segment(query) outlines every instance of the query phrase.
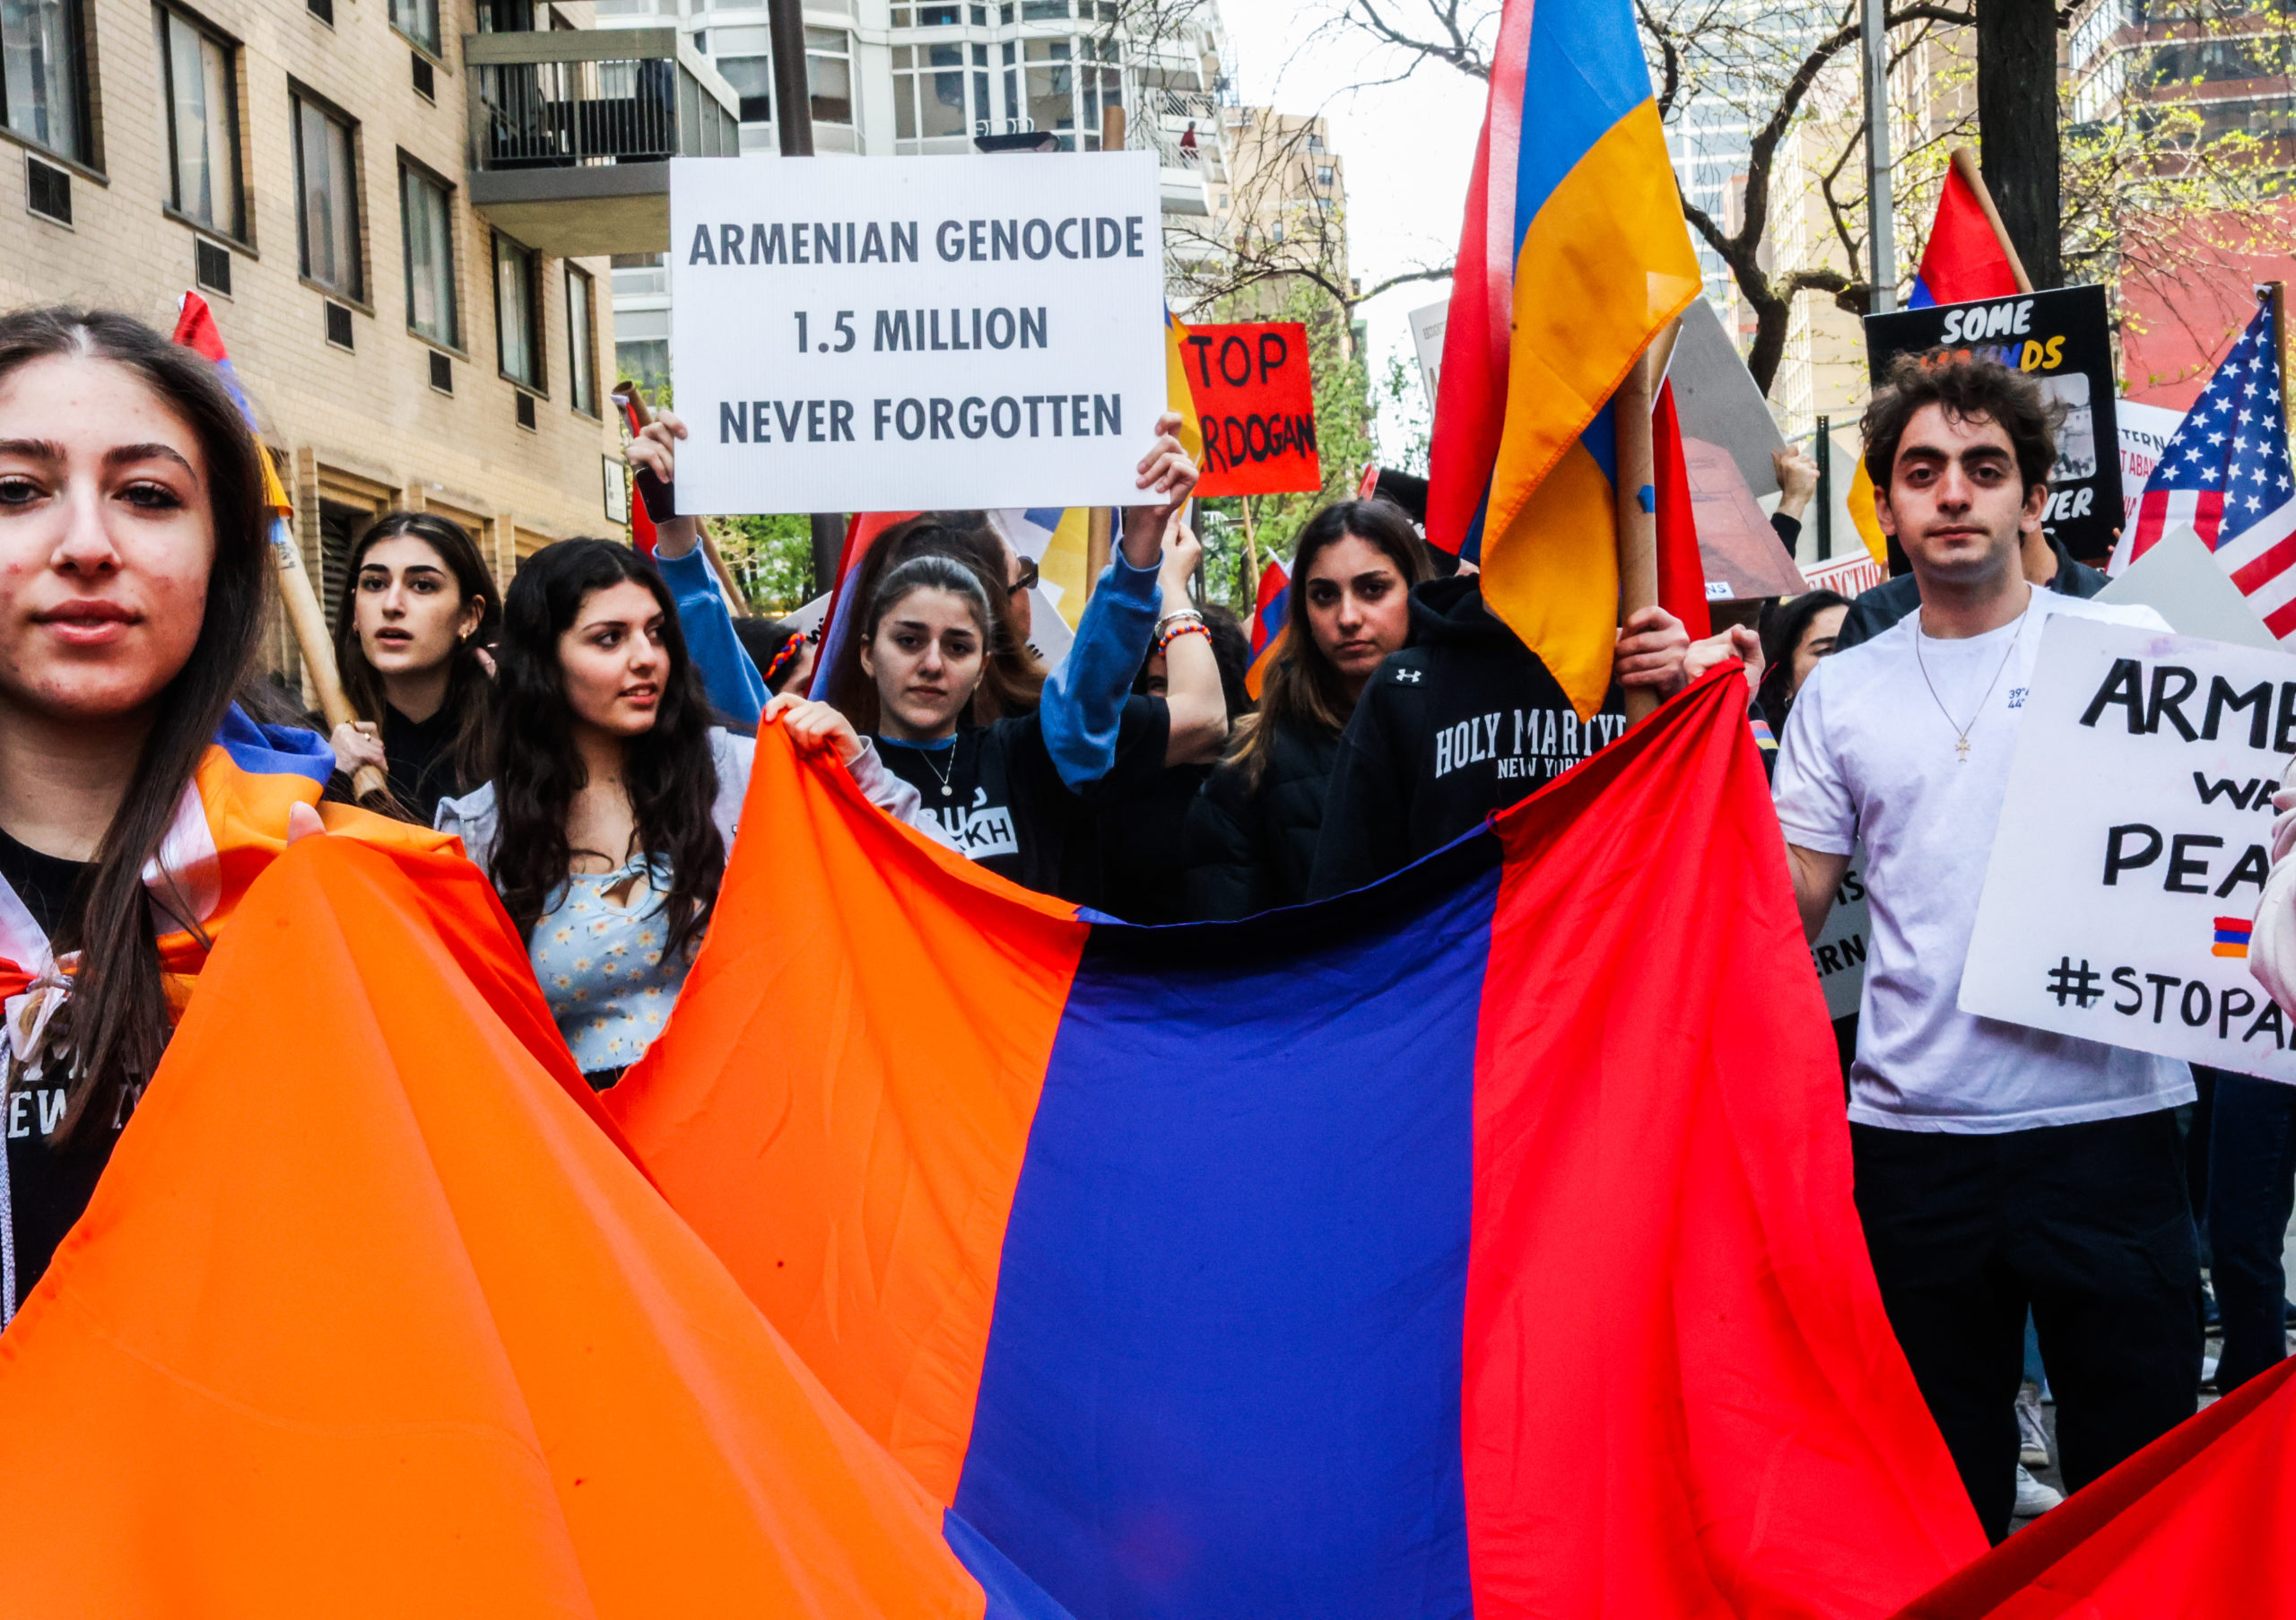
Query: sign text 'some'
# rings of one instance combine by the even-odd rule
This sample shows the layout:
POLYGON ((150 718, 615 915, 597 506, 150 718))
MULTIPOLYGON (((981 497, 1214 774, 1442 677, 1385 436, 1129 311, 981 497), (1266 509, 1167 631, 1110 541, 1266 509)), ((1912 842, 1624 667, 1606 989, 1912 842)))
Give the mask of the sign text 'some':
POLYGON ((681 159, 672 161, 672 364, 675 407, 691 435, 679 449, 677 481, 681 510, 730 513, 1116 504, 1135 500, 1135 470, 1166 402, 1159 188, 1152 153, 1112 153, 872 159, 681 159))
POLYGON ((2248 972, 2248 940, 2268 868, 2273 795, 2296 740, 2296 657, 2075 618, 2047 622, 1958 998, 1964 1012, 2287 1082, 2296 1082, 2296 1026, 2248 972))

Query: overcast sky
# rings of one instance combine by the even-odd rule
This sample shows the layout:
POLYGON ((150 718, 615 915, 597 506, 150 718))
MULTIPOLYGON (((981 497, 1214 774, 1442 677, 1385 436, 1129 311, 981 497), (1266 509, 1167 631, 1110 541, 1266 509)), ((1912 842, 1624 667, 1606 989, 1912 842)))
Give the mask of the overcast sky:
MULTIPOLYGON (((1344 159, 1352 268, 1367 286, 1405 269, 1447 263, 1455 250, 1484 100, 1483 84, 1440 65, 1426 66, 1402 83, 1360 90, 1349 88, 1392 71, 1395 65, 1351 46, 1301 42, 1312 25, 1311 8, 1297 0, 1221 0, 1241 100, 1301 115, 1320 110, 1330 121, 1332 147, 1344 159)), ((1406 314, 1448 297, 1448 282, 1409 283, 1364 306, 1375 383, 1383 377, 1390 353, 1411 355, 1406 314)), ((1382 421, 1383 442, 1392 426, 1382 421)))

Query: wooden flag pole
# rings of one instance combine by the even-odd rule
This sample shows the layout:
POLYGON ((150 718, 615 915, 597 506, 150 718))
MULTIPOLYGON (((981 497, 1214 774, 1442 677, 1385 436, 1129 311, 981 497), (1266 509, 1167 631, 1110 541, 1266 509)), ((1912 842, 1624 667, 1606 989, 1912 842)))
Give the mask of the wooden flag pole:
POLYGON ((2276 281, 2265 284, 2272 309, 2276 357, 2281 375, 2281 390, 2283 421, 2292 441, 2296 441, 2296 401, 2290 398, 2290 379, 2296 374, 2291 368, 2292 354, 2296 354, 2296 348, 2292 348, 2287 323, 2286 283, 2276 281))
POLYGON ((1952 169, 1960 174, 1975 196, 1992 231, 2006 257, 2019 293, 2034 292, 2033 285, 2005 229, 1982 175, 1978 155, 1970 146, 1955 147, 1949 157, 1952 169))
POLYGON ((1261 569, 1257 555, 1249 495, 1239 497, 1241 512, 1247 548, 1247 565, 1251 596, 1256 604, 1261 569))
MULTIPOLYGON (((336 727, 360 723, 344 692, 325 615, 301 558, 294 535, 283 518, 274 514, 271 538, 274 559, 283 606, 309 679, 330 732, 336 727)), ((352 777, 352 792, 357 801, 388 793, 384 771, 370 765, 361 767, 352 777)), ((267 456, 270 452, 258 444, 258 453, 267 456)))
POLYGON ((1111 553, 1113 528, 1113 509, 1104 505, 1094 505, 1088 510, 1086 573, 1085 587, 1087 602, 1097 586, 1100 574, 1109 565, 1111 553))
MULTIPOLYGON (((1644 608, 1658 605, 1652 415, 1655 389, 1651 368, 1657 343, 1650 350, 1638 356, 1613 396, 1616 449, 1616 501, 1621 623, 1644 608)), ((1654 714, 1659 699, 1650 688, 1625 687, 1622 698, 1630 727, 1654 714)))

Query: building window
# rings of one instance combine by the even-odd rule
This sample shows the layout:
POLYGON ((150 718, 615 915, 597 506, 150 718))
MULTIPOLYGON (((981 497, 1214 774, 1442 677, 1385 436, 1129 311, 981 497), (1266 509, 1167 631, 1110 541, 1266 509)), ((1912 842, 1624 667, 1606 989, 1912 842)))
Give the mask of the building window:
POLYGON ((362 300, 364 293, 357 195, 354 126, 298 92, 291 99, 297 187, 301 272, 305 277, 342 296, 362 300))
POLYGON ((772 121, 770 57, 763 56, 717 57, 712 64, 739 97, 738 119, 744 123, 765 123, 772 121))
POLYGON ((665 309, 617 310, 615 317, 615 364, 620 376, 638 381, 651 395, 669 381, 668 342, 669 311, 665 309))
POLYGON ((987 46, 951 43, 893 48, 896 137, 903 141, 968 137, 976 125, 994 122, 987 46))
POLYGON ((544 387, 541 339, 539 258, 535 253, 498 231, 492 235, 499 369, 504 377, 537 391, 544 387))
POLYGON ((566 287, 570 353, 569 391, 572 409, 593 417, 599 415, 596 369, 595 301, 593 276, 570 264, 566 265, 566 287))
POLYGON ((440 52, 439 24, 438 0, 391 0, 389 11, 392 27, 434 56, 440 52))
POLYGON ((48 150, 82 161, 92 161, 85 106, 83 37, 75 0, 0 0, 0 109, 10 130, 48 150))
POLYGON ((460 347, 457 297, 452 242, 452 191, 425 173, 403 164, 400 170, 403 238, 404 242, 408 328, 419 335, 450 347, 460 347))
POLYGON ((178 212, 212 230, 235 237, 243 237, 233 47, 209 35, 179 13, 163 9, 155 15, 171 162, 170 203, 178 212))
POLYGON ((1329 187, 1334 184, 1335 171, 1330 166, 1319 166, 1316 172, 1316 182, 1319 187, 1329 187))
POLYGON ((1072 43, 1065 39, 1032 39, 1025 41, 1027 115, 1036 130, 1058 133, 1060 151, 1076 151, 1072 43))
POLYGON ((808 28, 804 31, 808 84, 813 122, 849 126, 854 123, 850 36, 842 30, 808 28))

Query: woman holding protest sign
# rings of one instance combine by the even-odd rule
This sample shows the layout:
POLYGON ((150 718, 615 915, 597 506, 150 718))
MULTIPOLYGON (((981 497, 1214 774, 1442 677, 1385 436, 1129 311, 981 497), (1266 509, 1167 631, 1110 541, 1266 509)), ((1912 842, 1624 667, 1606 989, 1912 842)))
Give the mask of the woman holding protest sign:
MULTIPOLYGON (((489 782, 474 793, 439 804, 438 827, 460 836, 527 940, 531 960, 554 1018, 584 1074, 602 1090, 652 1043, 674 1004, 713 910, 744 796, 754 744, 711 726, 706 690, 687 652, 671 591, 651 562, 629 548, 592 538, 551 544, 526 560, 511 585, 504 613, 489 782)), ((872 802, 913 818, 916 793, 887 774, 865 740, 816 723, 800 739, 809 748, 834 746, 872 802)))
POLYGON ((1185 836, 1189 909, 1200 919, 1232 919, 1304 901, 1321 823, 1325 795, 1343 730, 1366 684, 1386 657, 1405 646, 1410 635, 1409 592, 1432 572, 1425 546, 1398 508, 1381 501, 1349 501, 1328 505, 1312 517, 1299 534, 1284 629, 1284 649, 1263 685, 1258 712, 1238 723, 1227 754, 1189 813, 1185 836))
POLYGON ((13 1312, 83 1209, 163 1051, 193 982, 248 881, 287 840, 326 827, 419 847, 444 840, 352 809, 315 810, 331 764, 323 739, 303 731, 257 726, 234 704, 264 633, 271 564, 262 451, 210 363, 122 313, 47 308, 0 315, 0 991, 9 1012, 1 1046, 10 1126, 0 1208, 0 1320, 13 1312))
MULTIPOLYGON (((1025 656, 1026 597, 1032 572, 978 512, 927 512, 882 535, 846 587, 859 618, 848 640, 853 680, 831 679, 831 706, 774 701, 767 716, 810 729, 826 706, 873 740, 886 768, 918 789, 923 819, 957 850, 1025 886, 1083 901, 1095 895, 1089 808, 1153 790, 1165 767, 1215 758, 1228 725, 1217 665, 1187 588, 1199 549, 1178 523, 1197 472, 1174 436, 1179 419, 1166 414, 1135 478, 1151 503, 1125 509, 1123 539, 1085 609, 1066 660, 1050 677, 1025 656), (1170 690, 1164 699, 1129 696, 1130 685, 1159 635, 1167 644, 1170 690), (889 614, 912 598, 921 619, 889 614)), ((668 479, 684 426, 665 412, 631 448, 632 459, 668 479)), ((657 548, 676 544, 665 527, 657 548)))
POLYGON ((345 693, 361 719, 335 727, 331 740, 338 771, 328 797, 348 800, 352 775, 366 765, 385 771, 394 806, 427 827, 441 797, 472 789, 484 776, 484 728, 492 687, 484 660, 499 623, 501 607, 491 578, 468 533, 452 520, 432 513, 394 511, 378 518, 356 542, 345 570, 352 586, 338 604, 335 631, 336 658, 345 693))

